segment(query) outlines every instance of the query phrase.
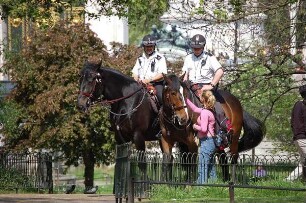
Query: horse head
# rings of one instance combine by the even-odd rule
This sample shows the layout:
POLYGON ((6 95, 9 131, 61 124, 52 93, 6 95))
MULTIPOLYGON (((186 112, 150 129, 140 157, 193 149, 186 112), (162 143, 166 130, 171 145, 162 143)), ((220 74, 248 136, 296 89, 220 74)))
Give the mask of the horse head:
POLYGON ((100 73, 99 74, 99 69, 101 65, 101 63, 96 63, 86 62, 83 69, 82 70, 80 75, 81 75, 79 83, 80 83, 79 95, 78 96, 77 103, 78 107, 81 111, 88 112, 89 107, 96 101, 98 100, 101 95, 99 92, 101 91, 101 87, 100 89, 102 77, 100 73))
POLYGON ((189 118, 188 119, 188 114, 186 110, 186 106, 185 101, 180 91, 182 90, 180 83, 180 81, 178 77, 172 74, 167 76, 163 74, 165 83, 165 86, 163 92, 163 110, 166 116, 170 117, 170 121, 174 124, 178 124, 181 126, 187 125, 189 118))

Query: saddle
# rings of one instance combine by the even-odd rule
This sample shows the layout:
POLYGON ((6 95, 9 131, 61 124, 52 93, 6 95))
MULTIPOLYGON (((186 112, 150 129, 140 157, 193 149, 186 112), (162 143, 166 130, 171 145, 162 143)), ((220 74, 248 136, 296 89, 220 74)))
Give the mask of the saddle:
POLYGON ((150 99, 150 103, 152 107, 154 112, 157 113, 158 113, 161 105, 160 104, 156 95, 157 92, 155 87, 151 84, 147 84, 146 86, 145 84, 145 87, 147 90, 150 99))

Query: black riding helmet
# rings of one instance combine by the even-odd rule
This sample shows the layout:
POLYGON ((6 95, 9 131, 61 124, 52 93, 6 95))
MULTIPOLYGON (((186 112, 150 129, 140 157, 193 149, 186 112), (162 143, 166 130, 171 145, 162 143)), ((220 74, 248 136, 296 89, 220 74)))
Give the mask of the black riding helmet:
POLYGON ((191 39, 191 40, 190 44, 191 48, 204 48, 206 43, 206 40, 203 35, 199 34, 194 35, 191 39))
POLYGON ((142 42, 142 46, 156 46, 156 38, 154 36, 150 35, 147 35, 143 37, 142 42))

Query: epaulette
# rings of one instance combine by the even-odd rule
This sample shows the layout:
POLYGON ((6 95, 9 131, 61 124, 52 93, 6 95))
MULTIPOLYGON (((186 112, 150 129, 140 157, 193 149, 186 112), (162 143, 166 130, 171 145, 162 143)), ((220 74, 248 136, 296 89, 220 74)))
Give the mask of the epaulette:
POLYGON ((162 57, 159 55, 157 55, 156 58, 158 60, 160 60, 162 57))
POLYGON ((209 56, 213 56, 213 54, 205 51, 205 55, 206 54, 209 56))
POLYGON ((138 60, 140 67, 142 64, 140 63, 142 63, 141 59, 141 55, 140 57, 139 55, 138 60))

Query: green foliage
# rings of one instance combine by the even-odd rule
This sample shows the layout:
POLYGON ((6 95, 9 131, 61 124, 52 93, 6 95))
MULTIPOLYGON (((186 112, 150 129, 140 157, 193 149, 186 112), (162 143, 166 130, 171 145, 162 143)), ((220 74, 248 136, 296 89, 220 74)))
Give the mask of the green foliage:
POLYGON ((13 101, 9 101, 3 100, 5 101, 0 102, 0 109, 1 107, 0 116, 0 120, 2 124, 3 122, 4 128, 2 131, 6 136, 5 138, 5 142, 9 145, 14 145, 18 140, 23 138, 22 129, 20 125, 22 121, 23 118, 26 118, 25 109, 17 103, 13 101))
MULTIPOLYGON (((290 66, 286 63, 283 65, 272 64, 271 66, 265 66, 255 61, 254 62, 240 67, 237 74, 229 74, 228 79, 234 81, 233 83, 228 86, 231 92, 241 100, 243 108, 250 113, 264 122, 267 129, 267 137, 279 141, 289 143, 292 139, 292 134, 290 124, 291 110, 295 102, 299 98, 297 92, 293 91, 294 81, 291 75, 291 71, 290 66)), ((289 151, 289 146, 285 148, 289 151)))
POLYGON ((148 34, 151 32, 151 28, 153 24, 157 25, 160 29, 162 26, 162 24, 158 18, 164 14, 168 8, 168 1, 166 0, 145 1, 141 0, 134 0, 130 6, 129 5, 128 20, 130 25, 129 28, 129 38, 130 44, 138 45, 144 35, 148 34))
MULTIPOLYGON (((33 185, 34 181, 31 178, 31 176, 24 175, 24 174, 16 169, 12 168, 8 169, 1 167, 0 168, 0 188, 12 188, 33 187, 33 185)), ((34 180, 34 177, 33 178, 34 180)))
POLYGON ((234 9, 234 13, 237 15, 241 14, 246 11, 243 10, 243 6, 246 2, 246 0, 231 0, 229 1, 231 5, 232 5, 234 9))
MULTIPOLYGON (((108 112, 98 106, 92 109, 92 114, 86 115, 79 112, 76 107, 76 100, 78 89, 79 77, 79 73, 83 65, 86 60, 103 60, 103 64, 108 64, 108 54, 105 50, 105 46, 86 25, 70 25, 65 22, 63 22, 51 28, 43 30, 34 30, 30 43, 19 53, 11 55, 7 55, 7 59, 4 65, 4 70, 11 73, 12 80, 15 81, 15 87, 10 96, 10 101, 14 101, 26 111, 18 118, 25 118, 21 116, 26 114, 26 122, 24 126, 23 131, 28 139, 28 145, 20 145, 24 147, 31 146, 35 148, 45 148, 57 151, 62 151, 67 159, 67 164, 73 164, 89 149, 93 150, 97 161, 104 163, 109 163, 113 158, 114 141, 113 134, 109 131, 108 112)), ((11 139, 14 133, 10 133, 11 139)))

